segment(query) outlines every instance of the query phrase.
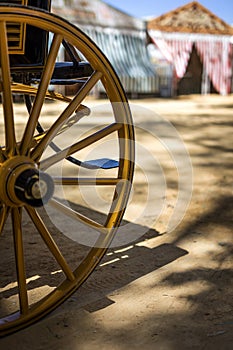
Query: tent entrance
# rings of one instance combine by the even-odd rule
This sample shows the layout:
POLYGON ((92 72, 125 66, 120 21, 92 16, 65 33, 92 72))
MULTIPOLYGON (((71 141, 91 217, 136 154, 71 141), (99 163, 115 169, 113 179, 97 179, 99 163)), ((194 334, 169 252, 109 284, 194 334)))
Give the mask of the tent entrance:
POLYGON ((183 77, 178 82, 177 87, 177 91, 178 95, 199 94, 201 94, 202 90, 203 65, 199 56, 196 49, 195 45, 193 45, 193 47, 187 67, 186 71, 183 77))

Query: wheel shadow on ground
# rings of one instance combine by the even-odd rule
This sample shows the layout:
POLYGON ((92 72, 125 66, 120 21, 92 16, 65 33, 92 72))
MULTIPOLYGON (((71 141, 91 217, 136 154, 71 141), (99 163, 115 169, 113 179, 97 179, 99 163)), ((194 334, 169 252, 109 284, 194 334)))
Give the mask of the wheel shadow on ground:
MULTIPOLYGON (((85 304, 85 309, 91 312, 105 307, 112 303, 106 296, 110 292, 123 287, 137 279, 187 254, 186 250, 180 248, 174 244, 163 244, 153 248, 147 247, 148 241, 157 237, 161 236, 156 230, 123 220, 121 230, 121 235, 125 226, 127 235, 131 230, 132 237, 138 237, 139 232, 145 233, 141 237, 131 243, 114 248, 110 248, 100 263, 91 275, 78 290, 72 298, 77 302, 77 306, 83 307, 85 304)), ((51 276, 51 271, 56 271, 57 269, 53 258, 44 254, 45 246, 38 234, 30 232, 30 227, 27 223, 27 230, 24 241, 25 251, 25 257, 29 250, 27 278, 32 279, 28 284, 28 290, 32 291, 43 286, 55 287, 59 285, 59 279, 63 276, 61 271, 51 276), (49 266, 50 273, 47 272, 46 266, 49 266)), ((10 258, 6 259, 4 267, 0 269, 2 277, 0 284, 4 289, 2 296, 5 300, 17 294, 16 278, 14 268, 14 259, 11 253, 10 258), (14 281, 14 285, 10 284, 14 281)), ((73 241, 58 231, 54 230, 53 237, 61 250, 67 256, 75 255, 79 249, 81 258, 89 251, 90 247, 85 247, 73 241)), ((1 248, 1 259, 4 259, 4 250, 7 254, 10 247, 14 246, 10 232, 10 227, 4 238, 4 244, 1 248)), ((94 214, 96 221, 103 222, 105 218, 103 214, 95 211, 94 214)), ((86 215, 88 210, 85 207, 74 205, 79 213, 86 215)), ((44 212, 44 221, 50 230, 55 229, 44 212)))
MULTIPOLYGON (((70 299, 76 303, 75 307, 81 307, 90 313, 105 308, 114 302, 107 297, 107 294, 124 287, 136 280, 188 254, 188 251, 181 248, 177 245, 172 243, 165 243, 156 245, 156 239, 162 236, 159 232, 151 228, 123 220, 121 226, 118 243, 118 247, 109 248, 98 266, 83 284, 79 288, 70 299), (126 239, 129 243, 120 245, 119 242, 124 242, 124 235, 132 238, 132 243, 129 238, 126 239), (149 244, 153 241, 152 248, 149 244), (140 238, 135 239, 136 236, 140 238)), ((105 222, 105 216, 101 213, 95 211, 94 216, 98 222, 105 222)), ((75 206, 80 213, 87 215, 87 208, 75 206)))
POLYGON ((149 239, 150 234, 152 238, 156 238, 157 232, 153 230, 149 230, 145 238, 131 245, 115 250, 110 250, 103 259, 101 263, 83 285, 78 290, 72 300, 76 301, 79 306, 90 312, 96 311, 106 307, 113 303, 106 295, 129 284, 134 281, 162 267, 189 253, 186 250, 182 249, 175 245, 166 243, 160 245, 153 248, 143 246, 149 239))
MULTIPOLYGON (((177 239, 171 244, 156 245, 156 239, 160 237, 157 231, 149 229, 144 236, 131 244, 120 248, 110 250, 96 270, 72 297, 48 317, 24 330, 0 340, 1 346, 6 350, 14 348, 18 350, 30 349, 37 350, 48 348, 52 350, 101 349, 105 350, 118 348, 122 350, 131 349, 162 349, 175 350, 179 348, 192 349, 231 350, 233 322, 232 315, 232 271, 231 266, 233 249, 233 245, 222 240, 219 244, 223 247, 221 252, 216 251, 210 254, 211 259, 218 262, 220 268, 212 268, 207 265, 204 269, 192 266, 186 271, 176 271, 166 275, 159 282, 162 286, 163 297, 156 280, 149 284, 155 299, 146 302, 144 313, 140 314, 136 303, 134 311, 129 308, 132 319, 124 321, 124 316, 118 315, 113 316, 114 320, 122 319, 122 324, 117 323, 114 328, 111 323, 108 328, 108 319, 104 323, 95 311, 106 308, 115 302, 106 295, 146 275, 187 254, 186 250, 181 249, 177 246, 189 235, 200 236, 200 226, 204 235, 209 223, 214 219, 218 221, 220 212, 224 217, 225 223, 228 228, 231 221, 229 216, 230 205, 224 197, 208 215, 204 215, 187 227, 177 239), (159 304, 166 298, 166 307, 160 309, 159 304), (149 248, 148 242, 152 239, 154 248, 149 248), (229 265, 222 265, 228 261, 229 265), (180 294, 175 294, 180 290, 180 294), (228 217, 226 221, 226 212, 228 217)), ((123 306, 118 309, 120 315, 123 306)), ((128 297, 134 299, 133 293, 128 297)))

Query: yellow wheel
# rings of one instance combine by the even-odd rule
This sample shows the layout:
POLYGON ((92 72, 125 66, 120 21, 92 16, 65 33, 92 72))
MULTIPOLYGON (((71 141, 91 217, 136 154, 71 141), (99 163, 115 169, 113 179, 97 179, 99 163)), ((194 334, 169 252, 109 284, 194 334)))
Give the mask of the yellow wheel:
POLYGON ((124 92, 116 75, 109 62, 93 42, 81 31, 61 18, 46 12, 24 7, 4 7, 0 8, 0 31, 1 35, 0 48, 2 104, 0 118, 1 131, 0 166, 0 292, 0 335, 3 336, 32 324, 52 310, 69 297, 85 280, 99 263, 117 233, 129 196, 133 173, 134 156, 133 129, 130 110, 124 92), (50 43, 47 57, 41 74, 37 74, 33 84, 14 82, 15 75, 10 62, 9 43, 7 33, 8 23, 24 24, 39 28, 49 33, 50 43), (78 75, 77 93, 71 98, 56 92, 49 92, 55 66, 64 43, 76 51, 91 68, 92 73, 82 78, 78 75), (91 108, 94 104, 91 93, 95 90, 97 85, 101 85, 107 97, 104 101, 104 106, 91 108), (27 105, 15 102, 15 95, 26 95, 27 105))

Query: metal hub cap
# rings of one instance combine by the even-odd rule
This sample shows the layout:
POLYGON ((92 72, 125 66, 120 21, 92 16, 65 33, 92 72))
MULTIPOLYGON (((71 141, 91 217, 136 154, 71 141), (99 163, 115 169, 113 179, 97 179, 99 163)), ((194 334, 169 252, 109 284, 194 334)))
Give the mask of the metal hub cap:
POLYGON ((16 156, 7 160, 1 164, 0 169, 0 195, 1 199, 6 205, 11 206, 19 206, 25 204, 30 205, 34 207, 38 207, 42 206, 48 202, 52 196, 54 191, 54 184, 52 178, 47 174, 38 170, 37 166, 30 160, 32 159, 22 156, 16 156))

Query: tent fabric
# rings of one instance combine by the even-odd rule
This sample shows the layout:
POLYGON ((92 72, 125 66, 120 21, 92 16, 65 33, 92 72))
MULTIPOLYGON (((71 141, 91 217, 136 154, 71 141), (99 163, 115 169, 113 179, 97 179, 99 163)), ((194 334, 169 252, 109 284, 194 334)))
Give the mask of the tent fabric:
POLYGON ((158 38, 153 38, 153 40, 156 45, 160 50, 166 59, 171 63, 173 63, 177 77, 182 78, 185 74, 189 59, 191 54, 193 43, 189 41, 171 40, 166 40, 158 38))
POLYGON ((233 55, 232 44, 225 41, 214 41, 210 42, 206 41, 207 42, 201 41, 196 43, 196 47, 204 65, 207 73, 213 84, 213 85, 218 92, 223 95, 229 94, 231 91, 232 69, 232 61, 233 55))
POLYGON ((155 71, 149 57, 149 53, 146 44, 146 26, 143 20, 133 17, 100 0, 53 0, 52 7, 53 12, 64 17, 81 29, 85 33, 96 43, 107 57, 113 66, 123 85, 127 93, 151 93, 155 94, 159 92, 159 78, 155 75, 155 71))
POLYGON ((127 30, 112 28, 107 28, 87 26, 82 26, 81 24, 80 28, 99 46, 111 63, 116 71, 126 91, 133 93, 154 93, 159 91, 159 80, 155 75, 154 69, 150 61, 149 54, 146 45, 146 31, 127 30))
POLYGON ((174 67, 177 77, 181 79, 185 74, 187 66, 192 50, 194 43, 203 64, 204 70, 213 84, 215 88, 220 94, 225 95, 231 93, 232 69, 233 50, 232 43, 232 36, 210 35, 201 34, 173 33, 163 33, 159 31, 149 30, 149 34, 152 40, 161 51, 165 57, 174 67))

